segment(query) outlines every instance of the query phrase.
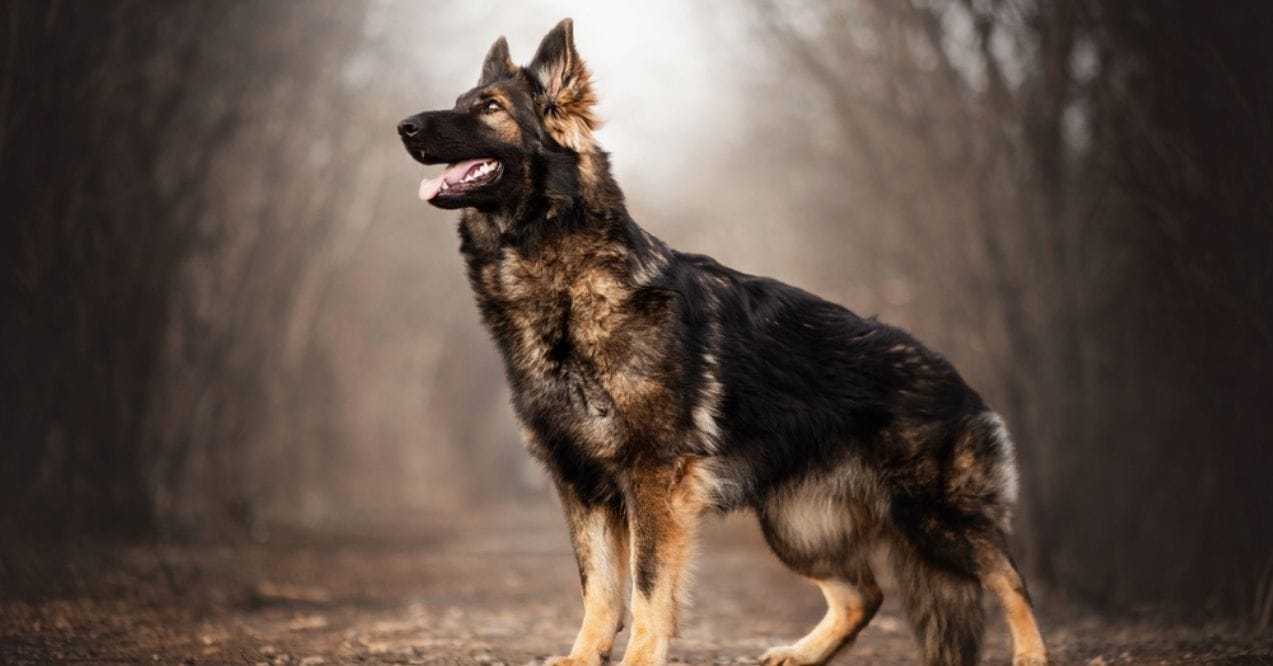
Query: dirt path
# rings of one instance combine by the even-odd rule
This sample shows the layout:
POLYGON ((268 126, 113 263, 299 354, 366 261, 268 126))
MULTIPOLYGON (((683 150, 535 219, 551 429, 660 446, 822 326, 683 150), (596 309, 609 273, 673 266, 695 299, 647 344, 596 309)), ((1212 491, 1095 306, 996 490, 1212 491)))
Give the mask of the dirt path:
MULTIPOLYGON (((275 536, 265 543, 207 548, 125 548, 79 557, 75 566, 61 569, 63 593, 38 595, 0 590, 0 663, 111 662, 331 664, 335 663, 524 664, 568 649, 581 612, 575 569, 560 519, 537 511, 527 515, 502 514, 458 529, 447 519, 414 522, 410 529, 368 526, 336 536, 275 536)), ((700 554, 696 601, 684 617, 682 635, 672 646, 673 660, 691 663, 749 663, 768 646, 793 640, 814 624, 822 613, 820 594, 784 569, 766 552, 752 523, 740 516, 712 526, 700 554)), ((1058 663, 1273 663, 1273 637, 1246 636, 1218 627, 1170 628, 1143 621, 1108 622, 1043 593, 1037 595, 1047 639, 1058 663)), ((916 653, 896 599, 886 587, 886 605, 851 650, 841 654, 834 663, 915 664, 916 653)), ((985 663, 1007 663, 1008 645, 1003 625, 994 621, 989 628, 985 663)), ((28 580, 44 571, 39 564, 9 557, 2 572, 11 580, 28 580)))

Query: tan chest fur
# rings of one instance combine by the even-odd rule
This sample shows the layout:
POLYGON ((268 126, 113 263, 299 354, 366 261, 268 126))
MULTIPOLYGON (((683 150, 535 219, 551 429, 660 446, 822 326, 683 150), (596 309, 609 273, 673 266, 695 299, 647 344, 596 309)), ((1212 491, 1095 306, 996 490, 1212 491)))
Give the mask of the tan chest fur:
MULTIPOLYGON (((671 358, 662 342, 666 340, 667 312, 637 305, 637 291, 628 274, 627 259, 621 249, 581 234, 541 245, 531 257, 507 248, 482 273, 483 290, 497 307, 499 322, 493 322, 515 373, 550 397, 567 391, 574 402, 575 412, 567 414, 578 436, 599 453, 613 452, 614 443, 635 429, 648 428, 651 417, 661 415, 665 424, 672 401, 659 377, 670 371, 671 358)), ((568 411, 559 399, 550 405, 551 409, 568 411)))

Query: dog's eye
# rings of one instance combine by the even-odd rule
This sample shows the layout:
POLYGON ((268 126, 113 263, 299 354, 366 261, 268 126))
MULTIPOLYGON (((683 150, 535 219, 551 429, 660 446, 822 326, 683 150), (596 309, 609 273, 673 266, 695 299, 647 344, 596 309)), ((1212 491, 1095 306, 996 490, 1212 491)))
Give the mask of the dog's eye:
POLYGON ((482 113, 492 113, 500 111, 502 108, 498 102, 494 100, 489 100, 482 108, 482 113))

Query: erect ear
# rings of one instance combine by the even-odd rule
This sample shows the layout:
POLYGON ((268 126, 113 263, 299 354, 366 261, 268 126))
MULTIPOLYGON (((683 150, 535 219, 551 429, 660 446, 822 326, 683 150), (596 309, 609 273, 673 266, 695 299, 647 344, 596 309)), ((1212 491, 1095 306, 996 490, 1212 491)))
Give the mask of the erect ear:
POLYGON ((494 43, 489 50, 484 60, 478 84, 479 87, 488 85, 496 81, 513 76, 516 72, 516 68, 511 59, 506 39, 502 35, 494 43))
POLYGON ((542 101, 545 111, 545 123, 550 133, 556 141, 578 152, 591 151, 594 147, 591 130, 600 125, 592 112, 596 99, 591 87, 590 74, 575 48, 573 37, 573 21, 566 17, 544 37, 528 69, 542 87, 542 101))

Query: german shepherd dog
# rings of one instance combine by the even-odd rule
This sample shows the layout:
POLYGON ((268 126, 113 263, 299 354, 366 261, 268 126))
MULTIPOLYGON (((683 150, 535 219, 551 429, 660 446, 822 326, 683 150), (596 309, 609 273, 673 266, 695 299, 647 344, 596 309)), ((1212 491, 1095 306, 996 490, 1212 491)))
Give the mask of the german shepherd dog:
POLYGON ((904 332, 780 282, 731 270, 708 257, 674 251, 633 222, 592 131, 598 126, 589 71, 575 49, 569 18, 547 33, 528 67, 514 66, 503 37, 488 50, 477 86, 459 96, 453 108, 414 114, 397 126, 408 153, 423 165, 448 164, 440 176, 421 182, 419 197, 437 207, 460 210, 461 251, 481 315, 501 350, 527 447, 548 469, 560 494, 582 582, 584 621, 569 656, 550 659, 549 664, 597 664, 607 660, 625 613, 625 589, 630 574, 632 629, 622 664, 665 664, 696 534, 704 517, 741 508, 754 509, 768 544, 784 564, 819 585, 829 607, 809 635, 760 657, 764 664, 817 664, 827 660, 861 631, 883 601, 868 561, 877 544, 887 547, 925 664, 975 664, 982 634, 981 589, 998 597, 1012 634, 1016 664, 1047 663, 1023 580, 1006 550, 1006 535, 1017 490, 1013 447, 1001 420, 943 359, 904 332))

